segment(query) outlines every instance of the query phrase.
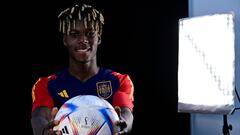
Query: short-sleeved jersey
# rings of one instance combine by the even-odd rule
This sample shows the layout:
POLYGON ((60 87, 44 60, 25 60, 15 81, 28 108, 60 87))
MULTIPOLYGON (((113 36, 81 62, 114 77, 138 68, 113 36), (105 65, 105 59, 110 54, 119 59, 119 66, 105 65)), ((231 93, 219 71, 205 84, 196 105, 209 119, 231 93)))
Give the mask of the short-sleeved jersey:
POLYGON ((73 76, 69 72, 67 68, 55 74, 51 75, 47 77, 40 77, 37 82, 33 85, 32 92, 32 98, 33 102, 32 107, 32 112, 38 107, 42 106, 46 106, 50 108, 55 107, 55 106, 59 108, 65 102, 69 99, 78 95, 95 95, 101 97, 105 99, 114 106, 122 106, 130 108, 132 110, 134 105, 133 104, 133 98, 134 87, 132 82, 130 78, 127 74, 121 74, 108 69, 101 68, 97 74, 86 81, 82 82, 73 76))

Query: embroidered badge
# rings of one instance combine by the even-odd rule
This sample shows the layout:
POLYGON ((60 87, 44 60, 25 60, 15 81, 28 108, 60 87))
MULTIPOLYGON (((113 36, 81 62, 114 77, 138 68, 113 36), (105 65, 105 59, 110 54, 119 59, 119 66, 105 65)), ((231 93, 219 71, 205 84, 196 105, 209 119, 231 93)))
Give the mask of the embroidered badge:
POLYGON ((97 82, 96 84, 98 96, 104 98, 105 99, 109 98, 112 94, 112 90, 111 81, 105 81, 101 82, 97 82))

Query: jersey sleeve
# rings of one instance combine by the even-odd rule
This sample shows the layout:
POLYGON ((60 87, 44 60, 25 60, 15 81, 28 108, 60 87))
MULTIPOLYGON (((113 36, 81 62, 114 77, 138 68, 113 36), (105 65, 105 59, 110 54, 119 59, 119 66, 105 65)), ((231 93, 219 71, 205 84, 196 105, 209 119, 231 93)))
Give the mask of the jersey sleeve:
POLYGON ((114 72, 115 76, 119 79, 120 85, 119 89, 117 90, 113 97, 113 106, 121 106, 128 107, 132 112, 134 105, 133 103, 134 99, 134 86, 132 82, 132 81, 129 76, 125 74, 126 75, 122 75, 118 73, 114 72))
POLYGON ((33 85, 32 92, 32 111, 34 111, 37 107, 44 106, 51 108, 52 108, 54 104, 53 101, 53 100, 48 91, 48 82, 50 79, 50 77, 46 78, 48 77, 41 77, 43 78, 39 78, 37 82, 33 85))

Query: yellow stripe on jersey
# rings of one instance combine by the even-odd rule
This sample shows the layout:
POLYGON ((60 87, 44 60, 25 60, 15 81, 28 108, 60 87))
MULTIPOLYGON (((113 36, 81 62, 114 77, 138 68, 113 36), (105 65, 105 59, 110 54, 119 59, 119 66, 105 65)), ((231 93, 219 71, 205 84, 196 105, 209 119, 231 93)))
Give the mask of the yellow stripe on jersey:
POLYGON ((32 102, 34 102, 36 98, 35 97, 35 90, 36 84, 40 81, 40 77, 34 85, 33 84, 32 91, 32 102))
POLYGON ((60 94, 60 96, 65 98, 69 98, 69 97, 66 90, 64 90, 58 93, 59 96, 60 94))

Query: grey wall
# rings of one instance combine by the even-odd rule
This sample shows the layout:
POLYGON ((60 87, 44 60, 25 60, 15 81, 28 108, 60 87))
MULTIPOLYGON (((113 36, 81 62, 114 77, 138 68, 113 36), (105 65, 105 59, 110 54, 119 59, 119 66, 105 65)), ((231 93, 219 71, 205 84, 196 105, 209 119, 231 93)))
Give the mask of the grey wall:
MULTIPOLYGON (((189 0, 189 17, 190 17, 209 14, 216 13, 221 13, 225 12, 232 11, 235 13, 235 35, 236 47, 235 46, 236 53, 235 62, 236 67, 235 68, 236 72, 235 76, 236 80, 236 87, 238 91, 239 95, 240 93, 240 24, 240 0, 189 0)), ((202 114, 191 114, 191 135, 220 135, 224 133, 222 133, 223 121, 223 117, 222 115, 202 114)), ((230 132, 231 135, 239 135, 240 133, 240 110, 236 110, 232 115, 227 116, 228 120, 228 124, 232 124, 233 128, 230 132)), ((240 107, 240 105, 236 97, 235 100, 235 105, 236 107, 240 107)))

